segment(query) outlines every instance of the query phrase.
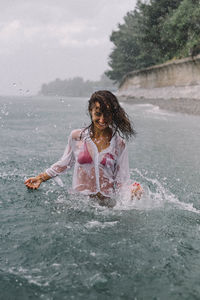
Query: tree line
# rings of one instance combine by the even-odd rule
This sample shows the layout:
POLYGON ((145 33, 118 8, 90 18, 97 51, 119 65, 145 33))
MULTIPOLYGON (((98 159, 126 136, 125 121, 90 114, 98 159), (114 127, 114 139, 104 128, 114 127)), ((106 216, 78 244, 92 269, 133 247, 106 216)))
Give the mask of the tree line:
POLYGON ((108 77, 116 82, 120 82, 126 73, 169 61, 173 59, 183 58, 189 56, 194 56, 200 52, 200 4, 199 0, 152 0, 144 1, 138 0, 135 9, 127 13, 123 24, 119 24, 117 30, 112 32, 110 39, 114 46, 109 58, 109 62, 110 70, 105 73, 108 77))
POLYGON ((113 91, 115 91, 117 88, 113 81, 108 78, 105 74, 103 74, 100 79, 99 81, 95 81, 85 80, 81 77, 77 77, 69 79, 66 79, 62 80, 58 78, 55 80, 46 84, 43 84, 39 93, 45 96, 58 96, 83 97, 87 97, 91 95, 94 91, 102 89, 107 89, 113 91))

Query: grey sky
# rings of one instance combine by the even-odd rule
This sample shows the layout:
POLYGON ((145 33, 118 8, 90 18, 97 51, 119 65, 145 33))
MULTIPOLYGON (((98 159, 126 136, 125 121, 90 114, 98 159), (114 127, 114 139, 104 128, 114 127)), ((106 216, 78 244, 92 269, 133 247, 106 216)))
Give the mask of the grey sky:
POLYGON ((80 76, 85 79, 98 80, 100 76, 108 67, 108 57, 113 46, 109 39, 112 30, 117 28, 117 24, 123 22, 123 18, 128 11, 133 10, 137 0, 98 0, 100 1, 89 0, 0 0, 0 73, 1 79, 0 90, 0 94, 33 94, 38 91, 42 83, 48 82, 57 78, 65 79, 80 76))

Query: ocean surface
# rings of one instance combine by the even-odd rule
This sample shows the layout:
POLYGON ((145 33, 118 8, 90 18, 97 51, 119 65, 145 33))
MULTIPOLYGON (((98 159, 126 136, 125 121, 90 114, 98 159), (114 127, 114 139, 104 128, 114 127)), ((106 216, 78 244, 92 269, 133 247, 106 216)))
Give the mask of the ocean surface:
POLYGON ((42 299, 46 300, 79 299, 125 299, 155 299, 200 299, 200 117, 162 111, 158 107, 146 104, 140 105, 122 104, 134 123, 138 135, 128 144, 132 180, 141 182, 145 192, 141 200, 130 201, 126 195, 117 201, 115 208, 100 207, 96 202, 82 196, 69 195, 67 190, 71 187, 72 171, 62 177, 64 188, 51 180, 42 184, 38 191, 27 190, 23 182, 27 178, 43 171, 61 157, 66 145, 68 135, 72 129, 86 126, 89 121, 86 98, 0 97, 0 267, 0 300, 13 300, 42 299))

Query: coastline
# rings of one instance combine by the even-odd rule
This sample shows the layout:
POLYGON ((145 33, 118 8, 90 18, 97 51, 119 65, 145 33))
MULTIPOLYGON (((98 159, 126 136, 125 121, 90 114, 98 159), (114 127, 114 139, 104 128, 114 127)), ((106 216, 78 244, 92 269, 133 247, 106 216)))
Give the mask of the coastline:
POLYGON ((189 57, 182 59, 172 60, 162 64, 131 72, 125 75, 119 87, 117 94, 121 101, 138 104, 147 103, 155 105, 162 109, 169 111, 183 113, 193 115, 200 115, 200 54, 194 57, 189 57))
POLYGON ((161 109, 169 111, 187 114, 191 115, 195 115, 199 116, 200 114, 200 101, 199 99, 195 99, 183 98, 184 99, 179 98, 163 99, 159 98, 155 99, 151 98, 142 98, 144 97, 139 98, 128 96, 119 96, 118 95, 119 101, 128 103, 137 104, 150 104, 158 106, 161 109))

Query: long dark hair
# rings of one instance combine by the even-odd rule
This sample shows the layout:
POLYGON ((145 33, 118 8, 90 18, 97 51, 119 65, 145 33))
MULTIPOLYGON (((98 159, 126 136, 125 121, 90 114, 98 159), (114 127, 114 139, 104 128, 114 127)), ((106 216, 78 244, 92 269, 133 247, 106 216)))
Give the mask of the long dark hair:
MULTIPOLYGON (((95 103, 98 102, 100 105, 100 111, 104 114, 102 115, 107 116, 111 114, 112 118, 112 126, 113 132, 112 136, 113 136, 118 132, 119 135, 123 138, 127 139, 127 140, 131 137, 136 135, 136 133, 131 123, 127 114, 124 110, 120 105, 117 98, 114 94, 107 90, 100 90, 95 92, 94 92, 91 96, 88 102, 88 110, 90 114, 90 118, 91 116, 91 111, 95 103)), ((91 124, 87 127, 84 130, 88 129, 93 137, 94 133, 94 129, 93 122, 91 122, 91 124)))

